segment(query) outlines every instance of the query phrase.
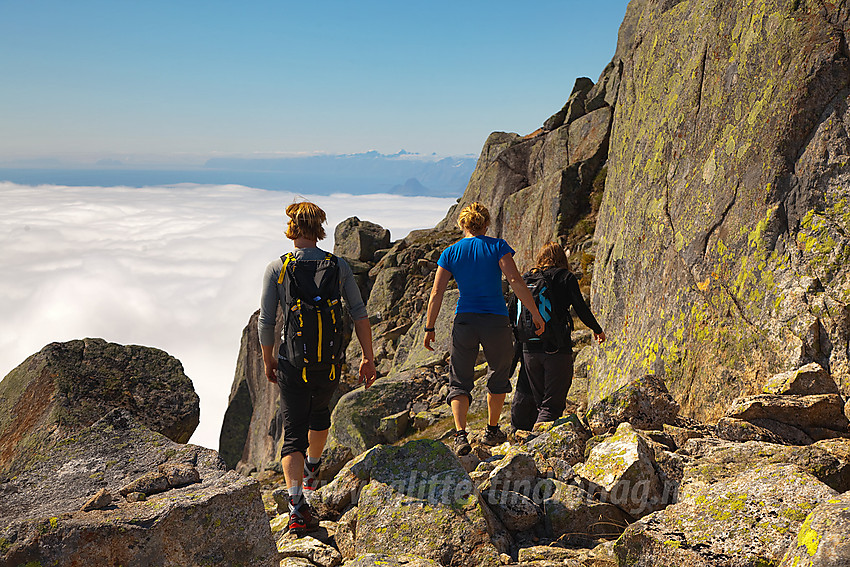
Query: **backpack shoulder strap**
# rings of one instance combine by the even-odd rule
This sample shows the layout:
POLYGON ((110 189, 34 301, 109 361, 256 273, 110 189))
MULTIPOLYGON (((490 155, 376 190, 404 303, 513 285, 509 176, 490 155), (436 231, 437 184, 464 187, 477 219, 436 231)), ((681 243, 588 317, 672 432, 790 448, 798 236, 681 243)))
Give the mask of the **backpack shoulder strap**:
POLYGON ((278 284, 282 284, 285 276, 287 267, 290 263, 294 263, 296 260, 293 252, 290 252, 285 255, 281 256, 283 264, 278 280, 278 284))

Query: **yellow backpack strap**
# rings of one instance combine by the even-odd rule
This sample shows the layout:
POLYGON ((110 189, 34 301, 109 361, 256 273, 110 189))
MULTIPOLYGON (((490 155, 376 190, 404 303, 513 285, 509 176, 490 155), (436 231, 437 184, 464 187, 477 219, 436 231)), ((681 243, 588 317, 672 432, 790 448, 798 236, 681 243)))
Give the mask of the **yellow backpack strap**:
POLYGON ((295 261, 294 254, 292 252, 285 254, 285 258, 278 280, 278 285, 283 283, 287 267, 290 262, 295 261))
POLYGON ((302 371, 302 378, 305 383, 307 383, 308 382, 307 377, 307 369, 305 366, 302 371))

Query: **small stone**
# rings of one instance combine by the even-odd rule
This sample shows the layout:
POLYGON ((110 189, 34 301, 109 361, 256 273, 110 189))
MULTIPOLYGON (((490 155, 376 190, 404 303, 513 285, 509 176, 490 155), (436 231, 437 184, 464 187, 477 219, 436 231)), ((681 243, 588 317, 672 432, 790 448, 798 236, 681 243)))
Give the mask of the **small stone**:
POLYGON ((81 511, 90 511, 104 508, 110 505, 112 501, 112 494, 105 489, 101 489, 93 496, 81 507, 81 511))
POLYGON ((500 563, 504 565, 508 565, 512 563, 513 561, 510 555, 502 553, 499 557, 500 563))
POLYGON ((132 492, 126 495, 126 500, 129 502, 142 502, 147 500, 147 496, 142 492, 132 492))
POLYGON ((182 463, 166 463, 159 465, 158 470, 166 477, 169 488, 176 488, 200 482, 200 476, 196 468, 190 464, 182 463))
POLYGON ((154 471, 146 474, 140 477, 121 488, 119 492, 122 496, 126 496, 131 493, 136 492, 141 492, 146 495, 150 495, 166 491, 169 489, 168 479, 166 475, 158 471, 154 471))

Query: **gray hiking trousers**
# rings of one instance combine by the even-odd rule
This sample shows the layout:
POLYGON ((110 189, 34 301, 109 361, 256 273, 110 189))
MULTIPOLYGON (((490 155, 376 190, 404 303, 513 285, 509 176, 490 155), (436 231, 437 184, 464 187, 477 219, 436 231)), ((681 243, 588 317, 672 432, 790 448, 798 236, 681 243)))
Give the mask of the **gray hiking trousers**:
POLYGON ((449 404, 453 398, 463 395, 468 396, 471 405, 472 401, 471 391, 474 385, 474 369, 479 350, 479 344, 482 348, 490 370, 487 379, 487 391, 491 394, 505 394, 511 391, 509 376, 514 353, 511 327, 507 316, 494 314, 470 313, 458 313, 455 318, 452 331, 452 343, 450 357, 450 375, 449 392, 447 398, 449 404))

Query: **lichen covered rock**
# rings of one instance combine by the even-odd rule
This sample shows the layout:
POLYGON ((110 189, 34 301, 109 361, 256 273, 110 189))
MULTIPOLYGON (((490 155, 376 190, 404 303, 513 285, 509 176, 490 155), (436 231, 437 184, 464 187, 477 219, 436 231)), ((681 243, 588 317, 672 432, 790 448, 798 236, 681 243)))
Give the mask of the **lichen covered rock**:
POLYGON ((140 424, 130 413, 114 409, 103 419, 56 444, 44 452, 41 460, 0 485, 0 563, 7 565, 41 564, 86 565, 139 565, 216 564, 277 566, 277 553, 256 482, 225 469, 224 464, 214 451, 195 446, 178 444, 140 424), (102 489, 115 494, 130 480, 150 471, 161 474, 157 467, 164 465, 192 465, 199 473, 200 481, 183 487, 171 488, 140 501, 130 501, 117 498, 104 508, 80 512, 80 507, 95 491, 102 489))
POLYGON ((684 490, 678 503, 649 515, 630 525, 616 544, 615 550, 621 564, 638 565, 763 565, 776 564, 780 561, 810 512, 819 504, 835 497, 836 492, 794 465, 770 465, 752 469, 732 478, 684 490))
POLYGON ((378 428, 382 417, 406 410, 411 401, 418 396, 429 393, 438 379, 427 368, 395 374, 377 379, 368 389, 362 387, 344 395, 333 409, 327 447, 348 447, 356 454, 362 452, 383 440, 379 435, 378 428))
POLYGON ((618 507, 608 502, 603 502, 591 496, 588 492, 577 486, 551 479, 545 481, 547 487, 543 492, 546 496, 542 503, 547 533, 552 537, 571 544, 582 545, 599 538, 617 538, 629 523, 630 517, 618 507))
POLYGON ((526 445, 527 450, 537 453, 544 459, 561 459, 570 465, 574 465, 584 460, 585 445, 589 436, 587 432, 576 426, 574 422, 567 422, 555 426, 546 432, 529 441, 526 445))
POLYGON ((0 473, 14 473, 27 465, 27 460, 40 458, 39 452, 47 450, 50 445, 90 426, 116 408, 127 408, 146 426, 180 443, 187 441, 199 423, 199 399, 180 362, 163 351, 148 347, 108 343, 101 339, 84 339, 61 343, 51 343, 10 372, 0 383, 0 473))
POLYGON ((445 445, 437 441, 422 440, 409 442, 400 447, 378 446, 360 455, 347 465, 334 481, 317 492, 319 509, 327 513, 341 510, 353 503, 357 506, 354 542, 355 554, 384 553, 390 555, 411 553, 452 566, 492 565, 498 562, 498 553, 490 539, 489 531, 496 531, 488 517, 491 513, 485 508, 469 476, 455 456, 445 445))
MULTIPOLYGON (((654 451, 642 437, 627 423, 623 423, 617 429, 616 433, 593 447, 585 463, 575 466, 576 473, 585 479, 598 486, 604 491, 606 501, 615 504, 630 515, 637 517, 658 509, 664 505, 666 500, 665 489, 655 467, 654 451)), ((666 487, 668 492, 675 487, 666 487)))
POLYGON ((684 2, 631 1, 620 32, 615 63, 622 65, 611 137, 606 184, 595 233, 598 244, 590 301, 608 336, 605 348, 594 351, 590 404, 634 378, 650 372, 662 377, 685 415, 707 422, 720 418, 733 399, 760 391, 764 378, 814 362, 828 369, 845 397, 850 385, 847 322, 850 291, 850 217, 847 213, 850 173, 845 157, 850 139, 847 131, 850 66, 844 48, 850 15, 843 4, 780 0, 713 2, 696 0, 684 2))
POLYGON ((845 494, 820 504, 808 515, 797 533, 796 538, 791 544, 779 567, 835 567, 844 566, 850 563, 850 494, 845 494))
POLYGON ((626 384, 594 404, 587 413, 587 423, 595 436, 612 431, 621 423, 628 422, 636 429, 659 430, 667 423, 673 424, 679 410, 679 406, 668 392, 663 380, 656 375, 645 375, 626 384))

